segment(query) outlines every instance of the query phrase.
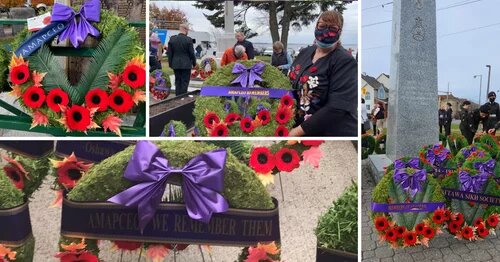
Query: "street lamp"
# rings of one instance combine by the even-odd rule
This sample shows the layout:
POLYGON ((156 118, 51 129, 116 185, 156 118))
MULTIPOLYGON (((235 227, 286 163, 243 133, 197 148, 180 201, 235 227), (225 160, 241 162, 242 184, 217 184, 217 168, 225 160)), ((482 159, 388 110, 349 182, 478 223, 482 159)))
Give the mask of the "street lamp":
POLYGON ((479 77, 480 79, 480 83, 479 98, 479 106, 481 106, 481 97, 482 81, 482 75, 474 75, 474 79, 475 78, 479 77))
POLYGON ((491 65, 486 65, 486 66, 488 69, 488 76, 487 89, 487 93, 489 93, 490 87, 490 81, 491 69, 491 65))

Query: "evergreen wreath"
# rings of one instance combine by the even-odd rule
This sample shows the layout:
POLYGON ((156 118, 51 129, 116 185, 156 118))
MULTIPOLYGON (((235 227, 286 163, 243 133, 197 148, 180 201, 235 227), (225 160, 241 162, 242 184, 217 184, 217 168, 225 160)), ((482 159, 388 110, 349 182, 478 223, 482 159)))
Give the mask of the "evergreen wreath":
POLYGON ((368 158, 368 156, 374 153, 376 146, 376 142, 375 138, 371 135, 367 134, 363 134, 365 135, 362 135, 362 159, 364 159, 368 158))

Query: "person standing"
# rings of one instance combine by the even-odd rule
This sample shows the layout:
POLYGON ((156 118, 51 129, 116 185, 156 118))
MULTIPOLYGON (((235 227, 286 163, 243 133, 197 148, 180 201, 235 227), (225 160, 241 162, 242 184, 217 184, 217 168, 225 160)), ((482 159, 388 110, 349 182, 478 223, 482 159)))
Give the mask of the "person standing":
POLYGON ((448 107, 446 111, 445 129, 445 135, 448 136, 451 134, 451 126, 453 118, 452 116, 453 114, 452 106, 451 103, 448 102, 447 105, 448 107))
MULTIPOLYGON (((460 123, 459 127, 462 134, 467 140, 469 145, 472 144, 475 132, 473 132, 473 125, 474 121, 473 114, 469 109, 470 109, 470 101, 465 100, 462 105, 462 109, 463 109, 460 115, 461 122, 460 123)), ((477 130, 477 126, 475 129, 477 130)), ((441 123, 440 126, 441 128, 441 123)))
POLYGON ((438 110, 439 124, 439 133, 442 134, 443 132, 443 128, 445 127, 446 119, 446 110, 444 105, 438 110))
POLYGON ((288 71, 290 67, 292 64, 292 58, 290 54, 288 52, 284 51, 284 46, 281 41, 276 41, 273 45, 273 53, 271 59, 271 65, 276 67, 281 70, 284 75, 288 75, 288 71))
POLYGON ((200 58, 201 57, 201 53, 203 49, 199 43, 195 49, 196 51, 196 57, 200 58))
POLYGON ((185 24, 181 24, 179 28, 179 34, 170 38, 168 45, 167 53, 169 66, 173 69, 175 78, 175 86, 176 96, 187 93, 191 74, 191 69, 196 66, 196 58, 194 53, 193 42, 192 38, 188 37, 189 27, 185 24))
POLYGON ((495 102, 496 97, 496 93, 492 91, 488 93, 488 102, 484 104, 484 105, 488 106, 489 110, 489 114, 488 121, 487 120, 485 125, 483 122, 483 131, 485 131, 491 134, 495 135, 496 131, 495 127, 497 126, 499 115, 500 117, 500 108, 499 104, 495 102))
POLYGON ((373 134, 375 137, 377 134, 377 128, 376 121, 377 121, 375 117, 375 110, 376 112, 378 108, 378 104, 376 103, 375 102, 374 107, 371 112, 370 118, 372 122, 373 134))
POLYGON ((245 36, 243 32, 237 32, 236 35, 236 39, 237 41, 235 45, 234 46, 240 45, 244 47, 245 47, 246 53, 248 57, 249 61, 250 60, 254 59, 254 49, 253 44, 249 41, 245 39, 245 36))
POLYGON ((163 49, 163 45, 162 45, 161 41, 156 33, 152 33, 150 37, 149 56, 149 63, 150 67, 149 71, 151 72, 158 69, 162 69, 161 61, 163 49))
POLYGON ((383 102, 379 102, 378 105, 378 106, 374 113, 376 121, 377 129, 377 135, 382 134, 384 131, 385 114, 385 110, 383 102))
POLYGON ((369 130, 369 122, 367 110, 364 98, 361 98, 361 118, 362 122, 361 123, 362 135, 366 134, 366 128, 367 130, 367 126, 369 130))

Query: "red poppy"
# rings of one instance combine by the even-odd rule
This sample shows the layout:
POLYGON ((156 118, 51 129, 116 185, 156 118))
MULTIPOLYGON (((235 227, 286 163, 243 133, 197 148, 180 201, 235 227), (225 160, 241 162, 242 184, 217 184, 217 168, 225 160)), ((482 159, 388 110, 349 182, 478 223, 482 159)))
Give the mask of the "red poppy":
POLYGON ((277 111, 275 116, 275 120, 280 124, 285 124, 291 119, 292 115, 291 109, 287 107, 279 107, 277 111))
POLYGON ((5 173, 10 179, 16 188, 20 189, 21 191, 24 187, 24 177, 22 173, 14 166, 10 165, 7 165, 3 167, 3 169, 5 173))
POLYGON ((277 168, 281 171, 290 172, 301 165, 298 163, 300 162, 300 158, 296 150, 295 150, 288 148, 282 148, 275 154, 276 164, 277 168))
POLYGON ((94 88, 86 94, 85 98, 85 102, 88 108, 98 108, 97 111, 101 112, 107 110, 108 106, 108 97, 107 92, 99 88, 94 88))
POLYGON ((181 251, 186 249, 189 245, 190 244, 165 244, 165 246, 167 249, 181 251))
POLYGON ((72 153, 69 157, 65 157, 62 161, 52 161, 53 166, 56 168, 57 172, 58 182, 66 188, 71 190, 81 178, 85 172, 87 172, 92 165, 93 164, 86 164, 82 161, 78 161, 77 157, 72 153))
POLYGON ((25 91, 22 96, 23 101, 26 106, 30 108, 38 108, 42 106, 45 100, 45 93, 43 89, 39 87, 35 86, 32 86, 25 90, 25 91))
POLYGON ((445 217, 444 210, 440 209, 439 209, 435 211, 432 218, 434 223, 437 224, 443 224, 441 223, 445 222, 445 217))
POLYGON ((314 66, 310 68, 309 71, 311 73, 313 73, 317 71, 317 67, 315 66, 314 66))
POLYGON ((447 222, 448 221, 451 219, 451 211, 448 209, 447 209, 444 214, 444 218, 447 222))
POLYGON ((137 65, 133 64, 128 64, 125 68, 122 75, 123 82, 129 86, 134 89, 136 89, 145 85, 146 75, 145 69, 137 65))
POLYGON ((478 226, 476 230, 478 235, 483 238, 487 236, 489 233, 488 229, 485 229, 487 228, 483 225, 479 225, 481 226, 478 226))
POLYGON ((452 221, 454 222, 449 223, 448 227, 450 232, 453 234, 454 234, 460 231, 461 229, 461 223, 457 221, 452 221))
POLYGON ((477 227, 483 224, 484 222, 482 218, 480 217, 479 217, 474 221, 473 225, 477 227))
POLYGON ((244 117, 240 122, 240 126, 241 130, 247 133, 251 133, 254 129, 254 126, 252 122, 252 119, 248 117, 244 117))
POLYGON ((424 237, 431 239, 433 238, 435 234, 435 230, 433 228, 429 227, 425 227, 424 230, 424 237))
POLYGON ((299 64, 295 66, 295 71, 300 71, 301 67, 301 65, 299 64))
POLYGON ((292 80, 295 80, 296 78, 296 73, 293 71, 292 70, 289 74, 289 78, 292 80))
POLYGON ((306 146, 318 146, 320 145, 325 141, 321 140, 306 140, 302 141, 302 144, 306 146))
POLYGON ((13 67, 10 73, 10 79, 13 84, 19 85, 25 83, 28 79, 30 75, 28 65, 24 63, 17 66, 13 67))
POLYGON ((495 227, 497 226, 499 221, 498 216, 497 214, 493 214, 489 216, 487 220, 487 224, 491 227, 495 227))
POLYGON ((91 123, 91 120, 90 111, 86 108, 82 106, 76 105, 72 105, 72 106, 68 108, 65 112, 66 122, 68 129, 74 131, 86 131, 91 123))
POLYGON ((303 84, 306 83, 308 80, 309 76, 305 75, 301 77, 300 78, 299 82, 303 84))
POLYGON ((75 253, 69 253, 69 252, 61 256, 60 259, 61 262, 97 262, 99 261, 97 257, 91 253, 87 251, 83 252, 75 253))
POLYGON ((287 94, 283 96, 280 101, 280 105, 284 107, 290 107, 294 105, 294 99, 289 95, 287 94))
POLYGON ((394 229, 390 229, 386 231, 385 235, 385 239, 390 242, 395 242, 397 239, 397 233, 394 229))
POLYGON ((257 117, 262 121, 262 125, 264 125, 268 124, 271 120, 271 116, 269 110, 262 110, 258 112, 257 117))
POLYGON ((462 235, 465 239, 469 239, 473 238, 474 234, 473 229, 471 227, 467 226, 465 226, 462 230, 462 235))
POLYGON ((139 249, 142 245, 143 244, 139 242, 125 241, 113 241, 114 244, 118 249, 132 251, 139 249))
POLYGON ((226 124, 224 123, 217 123, 212 126, 212 127, 210 135, 216 137, 224 137, 228 135, 228 129, 226 124))
POLYGON ((46 102, 48 107, 53 111, 55 112, 59 112, 61 111, 61 107, 59 106, 67 106, 69 101, 69 98, 66 92, 60 88, 55 88, 50 90, 46 98, 46 102))
POLYGON ((422 235, 424 234, 424 230, 426 227, 425 223, 419 223, 421 224, 417 224, 415 227, 415 231, 418 232, 416 233, 422 235))
POLYGON ((239 121, 241 118, 239 114, 235 113, 229 113, 225 118, 224 122, 228 125, 232 125, 235 121, 239 121))
POLYGON ((456 221, 461 225, 463 224, 464 220, 463 214, 459 213, 457 213, 455 218, 455 222, 456 221))
POLYGON ((276 129, 274 135, 278 137, 284 137, 288 136, 289 132, 288 130, 285 126, 281 125, 279 125, 276 129))
POLYGON ((211 112, 207 112, 205 115, 203 120, 205 127, 210 129, 215 123, 219 123, 220 121, 219 117, 215 113, 211 112))
POLYGON ((110 107, 115 111, 119 113, 126 113, 132 108, 134 103, 131 95, 122 89, 116 89, 110 94, 108 102, 110 107))
POLYGON ((407 232, 407 230, 405 226, 399 226, 394 230, 396 230, 398 238, 403 238, 405 233, 407 232))
POLYGON ((253 168, 255 172, 259 173, 266 174, 272 171, 275 166, 275 158, 267 147, 257 147, 252 150, 250 158, 249 165, 253 168))
POLYGON ((403 238, 404 238, 404 242, 405 246, 411 246, 415 245, 417 240, 417 236, 415 232, 411 231, 408 231, 404 233, 403 238))
POLYGON ((385 217, 381 216, 375 219, 375 226, 378 231, 383 231, 389 227, 389 225, 388 221, 385 217))

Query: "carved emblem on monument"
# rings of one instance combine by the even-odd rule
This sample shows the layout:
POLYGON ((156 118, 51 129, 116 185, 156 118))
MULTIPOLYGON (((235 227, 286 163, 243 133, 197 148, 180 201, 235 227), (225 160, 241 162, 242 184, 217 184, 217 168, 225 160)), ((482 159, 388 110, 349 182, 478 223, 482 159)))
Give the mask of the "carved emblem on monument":
POLYGON ((414 20, 416 20, 416 23, 413 30, 413 38, 418 41, 423 41, 425 38, 425 31, 423 25, 423 19, 419 17, 418 17, 414 20))
POLYGON ((423 0, 415 0, 416 4, 415 2, 415 7, 419 10, 421 10, 423 7, 423 0))

